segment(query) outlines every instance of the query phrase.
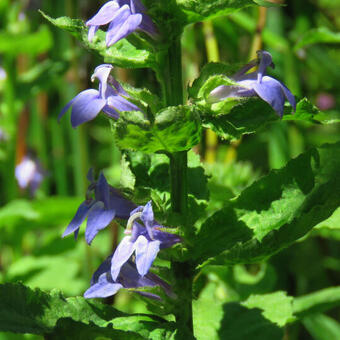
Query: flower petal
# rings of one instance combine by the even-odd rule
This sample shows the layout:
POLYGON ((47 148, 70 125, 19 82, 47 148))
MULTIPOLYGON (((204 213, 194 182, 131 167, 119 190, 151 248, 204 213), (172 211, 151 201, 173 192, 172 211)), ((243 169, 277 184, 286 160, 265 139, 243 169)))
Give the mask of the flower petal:
POLYGON ((138 273, 142 276, 144 276, 149 270, 159 251, 160 247, 160 241, 156 240, 157 241, 151 241, 149 242, 145 237, 141 235, 141 237, 140 235, 135 243, 136 255, 136 265, 138 273))
POLYGON ((146 11, 146 9, 142 3, 138 0, 130 0, 130 5, 131 11, 133 14, 137 13, 141 13, 146 11))
POLYGON ((99 97, 99 90, 89 89, 80 93, 75 99, 72 110, 71 119, 71 123, 74 128, 83 123, 91 120, 95 118, 104 106, 105 106, 106 102, 105 100, 99 97))
POLYGON ((281 82, 279 82, 283 91, 285 96, 289 102, 291 106, 292 106, 294 111, 296 110, 296 103, 295 98, 294 96, 286 86, 281 82))
POLYGON ((92 42, 93 38, 94 38, 95 34, 99 28, 99 26, 92 25, 89 27, 88 34, 88 38, 89 42, 92 42))
POLYGON ((107 32, 106 39, 106 45, 109 46, 124 38, 137 29, 140 24, 142 20, 142 15, 140 14, 135 14, 131 15, 131 14, 127 16, 122 16, 122 17, 114 21, 112 21, 107 32))
POLYGON ((66 104, 66 105, 59 114, 58 117, 58 122, 60 122, 60 121, 63 116, 69 109, 73 104, 74 102, 77 98, 82 92, 80 93, 66 104))
POLYGON ((94 178, 94 172, 93 168, 90 168, 88 172, 86 177, 89 182, 91 182, 91 183, 95 181, 94 178))
POLYGON ((112 118, 117 120, 120 116, 120 114, 114 109, 110 106, 109 105, 105 105, 102 110, 105 114, 112 118))
POLYGON ((109 1, 101 7, 97 13, 89 20, 86 23, 87 26, 93 25, 97 25, 99 26, 108 24, 116 14, 119 9, 119 4, 115 1, 109 1))
POLYGON ((148 15, 144 14, 142 14, 142 20, 139 26, 139 30, 140 29, 151 36, 153 38, 157 38, 157 37, 159 34, 157 29, 152 20, 148 15))
POLYGON ((110 209, 110 210, 105 209, 103 202, 96 202, 89 211, 88 216, 87 225, 85 233, 85 238, 88 244, 90 244, 99 231, 103 229, 114 219, 115 215, 115 211, 110 209))
POLYGON ((91 79, 92 83, 96 77, 99 81, 99 89, 100 97, 104 99, 107 99, 107 90, 108 84, 107 84, 110 73, 114 67, 110 64, 102 64, 97 67, 91 77, 91 79))
POLYGON ((91 208, 92 204, 85 201, 79 207, 75 215, 64 232, 62 236, 63 237, 67 236, 68 235, 77 230, 85 219, 87 215, 90 208, 91 208))
POLYGON ((264 76, 261 83, 254 82, 253 87, 255 91, 259 96, 261 98, 274 108, 273 109, 280 115, 278 116, 283 117, 284 103, 284 96, 283 92, 281 88, 281 84, 275 79, 268 76, 264 76))
POLYGON ((172 246, 177 243, 181 242, 182 241, 180 237, 178 235, 166 232, 164 232, 158 229, 158 228, 162 228, 162 226, 158 226, 154 228, 153 233, 154 239, 159 241, 161 242, 160 247, 160 249, 168 248, 172 246))
POLYGON ((110 271, 112 256, 112 254, 106 258, 104 262, 100 264, 100 265, 93 275, 91 279, 91 286, 98 282, 100 276, 104 273, 106 273, 110 271))
POLYGON ((247 72, 258 64, 258 59, 254 59, 252 60, 241 68, 241 69, 231 76, 231 78, 237 81, 241 78, 240 77, 244 76, 246 73, 247 72))
POLYGON ((240 89, 240 87, 234 86, 232 86, 220 85, 210 92, 207 101, 212 104, 230 97, 237 97, 240 89))
POLYGON ((267 67, 271 65, 274 66, 273 62, 272 61, 272 57, 270 53, 266 51, 260 51, 257 51, 258 56, 260 60, 259 69, 258 67, 257 75, 257 79, 258 83, 262 83, 262 79, 266 72, 267 67))
POLYGON ((135 204, 122 196, 119 191, 112 187, 110 187, 110 201, 109 205, 110 209, 112 209, 116 211, 116 217, 119 218, 128 220, 130 216, 130 212, 137 206, 135 204))
POLYGON ((137 106, 133 104, 126 99, 118 95, 114 95, 116 96, 112 96, 108 97, 107 102, 108 105, 117 110, 122 112, 123 111, 140 111, 140 108, 137 106))
POLYGON ((104 203, 104 206, 107 210, 110 206, 109 205, 109 199, 110 199, 109 195, 110 193, 110 189, 106 179, 102 172, 101 172, 98 179, 95 189, 95 197, 97 201, 100 201, 104 203))
POLYGON ((107 274, 105 273, 99 277, 98 283, 95 284, 85 291, 84 296, 86 298, 103 298, 111 296, 117 293, 117 291, 124 287, 119 283, 114 283, 107 280, 107 274))
POLYGON ((112 278, 115 282, 118 276, 122 266, 127 262, 133 253, 135 249, 134 244, 131 240, 131 236, 125 236, 119 244, 116 249, 113 255, 111 262, 111 274, 112 278))
POLYGON ((153 235, 152 230, 154 223, 154 215, 152 207, 152 203, 150 200, 144 207, 140 218, 144 224, 151 239, 153 239, 153 235))

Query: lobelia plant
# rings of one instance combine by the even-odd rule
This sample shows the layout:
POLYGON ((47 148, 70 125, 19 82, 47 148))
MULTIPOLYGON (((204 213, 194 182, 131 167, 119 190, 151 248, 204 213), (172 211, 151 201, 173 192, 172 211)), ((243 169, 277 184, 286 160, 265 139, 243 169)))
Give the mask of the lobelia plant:
MULTIPOLYGON (((86 196, 62 236, 73 234, 77 237, 82 223, 87 219, 85 238, 89 246, 101 230, 111 227, 112 221, 124 228, 124 238, 94 273, 83 298, 72 300, 53 295, 49 296, 59 307, 57 314, 52 304, 45 303, 42 314, 50 315, 50 319, 33 319, 30 328, 21 327, 53 339, 71 331, 72 323, 66 323, 65 318, 76 322, 79 328, 96 330, 96 336, 123 339, 283 339, 285 326, 303 319, 308 313, 340 303, 324 295, 309 308, 307 302, 281 291, 267 293, 249 294, 242 301, 227 297, 217 308, 221 313, 218 317, 210 318, 215 308, 204 294, 209 277, 227 276, 223 270, 228 266, 261 263, 308 234, 313 227, 330 217, 340 205, 340 143, 326 145, 306 151, 279 170, 272 171, 232 196, 208 183, 204 166, 191 149, 200 142, 202 127, 212 128, 220 137, 229 141, 238 139, 243 135, 257 132, 267 124, 283 120, 315 122, 318 118, 314 108, 305 98, 297 103, 292 93, 283 83, 266 74, 267 66, 273 66, 272 55, 266 51, 259 51, 257 57, 235 73, 235 66, 218 63, 207 64, 186 92, 182 81, 181 35, 186 25, 231 13, 249 6, 273 6, 271 2, 262 0, 162 1, 115 0, 106 2, 87 23, 65 17, 55 19, 43 14, 53 24, 72 33, 87 47, 99 53, 106 62, 96 68, 91 78, 99 81, 98 89, 88 89, 81 92, 62 109, 59 119, 72 107, 71 118, 72 128, 91 121, 102 112, 109 122, 114 141, 122 151, 122 180, 120 189, 112 188, 101 171, 96 181, 92 169, 88 174, 89 185, 86 196), (115 65, 133 68, 149 67, 154 71, 160 90, 155 94, 147 89, 138 89, 113 78, 111 71, 115 65), (122 314, 112 306, 105 306, 90 299, 111 297, 123 288, 140 297, 150 311, 149 315, 122 314), (213 201, 218 194, 224 197, 217 202, 213 201), (77 313, 80 309, 86 310, 80 318, 77 313), (108 24, 106 33, 99 29, 108 24), (292 108, 285 107, 286 98, 292 108), (253 67, 259 68, 247 74, 253 67)), ((21 294, 43 294, 38 292, 27 292, 19 286, 21 294)))

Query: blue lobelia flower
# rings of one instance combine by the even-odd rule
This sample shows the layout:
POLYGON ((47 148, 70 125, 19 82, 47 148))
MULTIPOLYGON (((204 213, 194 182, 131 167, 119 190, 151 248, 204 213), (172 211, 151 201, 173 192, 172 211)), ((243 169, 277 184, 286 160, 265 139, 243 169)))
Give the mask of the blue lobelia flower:
POLYGON ((99 231, 103 229, 115 218, 128 219, 131 211, 135 209, 136 205, 123 197, 120 192, 108 184, 104 175, 101 172, 98 181, 94 181, 92 169, 88 173, 88 178, 91 183, 89 186, 87 193, 87 198, 79 207, 74 217, 61 237, 64 237, 74 232, 76 237, 77 237, 80 226, 87 216, 87 225, 85 233, 85 238, 88 244, 90 244, 99 231), (91 197, 92 194, 95 197, 91 197))
MULTIPOLYGON (((129 288, 129 289, 145 287, 153 287, 158 286, 162 287, 168 296, 174 297, 174 294, 171 290, 170 286, 156 275, 152 273, 142 276, 137 272, 135 264, 130 261, 127 262, 123 265, 117 278, 113 279, 110 270, 112 255, 111 255, 102 263, 92 277, 90 288, 84 293, 84 298, 103 298, 111 296, 117 293, 117 291, 123 288, 129 288)), ((136 292, 147 297, 160 300, 158 295, 146 292, 140 292, 136 292)))
POLYGON ((246 65, 239 71, 230 78, 235 80, 239 86, 228 86, 222 85, 217 87, 209 94, 208 101, 212 103, 232 97, 247 97, 258 96, 269 104, 278 114, 281 118, 283 115, 285 98, 287 99, 295 111, 296 107, 295 98, 286 86, 279 81, 271 77, 265 75, 267 67, 270 66, 274 67, 271 54, 265 51, 257 51, 258 59, 253 60, 246 65), (247 74, 245 73, 248 71, 259 63, 258 70, 247 74))
POLYGON ((117 278, 123 265, 129 260, 134 252, 136 256, 135 262, 139 275, 143 276, 147 274, 160 249, 169 247, 181 241, 180 237, 177 235, 162 231, 163 226, 159 225, 155 220, 150 200, 144 207, 140 206, 131 212, 131 216, 128 222, 127 228, 125 233, 132 234, 124 237, 116 249, 112 257, 111 274, 113 281, 117 278), (143 222, 144 226, 134 221, 139 218, 143 222))
POLYGON ((136 30, 141 30, 148 34, 153 38, 157 38, 157 30, 150 17, 144 13, 146 10, 139 0, 116 0, 110 1, 103 5, 96 15, 86 22, 86 25, 89 26, 88 37, 89 41, 92 41, 95 34, 99 27, 103 25, 109 24, 106 36, 106 45, 108 47, 114 44, 118 41, 124 38, 136 30))
POLYGON ((121 86, 110 74, 113 66, 109 64, 102 64, 96 68, 91 78, 92 82, 96 77, 99 81, 99 89, 88 89, 81 92, 68 103, 63 109, 59 115, 58 119, 59 121, 62 117, 69 109, 72 105, 71 123, 74 128, 81 124, 93 119, 102 111, 110 117, 116 119, 120 117, 118 111, 139 111, 140 109, 122 96, 128 96, 121 86))
POLYGON ((40 162, 33 152, 30 151, 25 155, 21 161, 15 168, 15 176, 17 180, 19 187, 23 189, 29 189, 30 194, 33 198, 35 194, 41 183, 48 173, 43 169, 43 168, 40 162))

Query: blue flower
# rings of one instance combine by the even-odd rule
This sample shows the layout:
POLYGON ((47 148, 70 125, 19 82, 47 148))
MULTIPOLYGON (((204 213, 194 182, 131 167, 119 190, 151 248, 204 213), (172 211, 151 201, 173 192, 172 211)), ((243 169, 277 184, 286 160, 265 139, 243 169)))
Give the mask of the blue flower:
POLYGON ((207 99, 211 103, 233 97, 247 97, 258 96, 269 104, 278 114, 281 118, 283 116, 285 99, 287 99, 295 111, 296 107, 295 98, 286 86, 279 81, 271 77, 265 75, 267 67, 270 66, 274 67, 271 54, 265 51, 258 51, 258 59, 253 60, 242 68, 242 69, 232 76, 231 79, 235 80, 238 85, 232 86, 227 86, 223 85, 219 86, 212 91, 207 99), (258 70, 248 74, 245 73, 257 64, 259 64, 258 70))
POLYGON ((169 247, 181 241, 180 236, 166 232, 160 230, 164 227, 155 222, 151 202, 150 200, 144 207, 139 207, 131 212, 131 216, 128 222, 126 233, 132 234, 124 237, 116 249, 112 257, 111 274, 113 281, 117 278, 123 265, 129 260, 134 252, 136 256, 135 262, 139 275, 143 276, 147 274, 160 249, 169 247), (134 221, 138 218, 140 218, 144 225, 144 226, 134 221), (130 225, 132 224, 132 230, 130 230, 130 225))
POLYGON ((15 167, 15 176, 18 182, 19 187, 23 189, 29 189, 30 195, 33 197, 36 191, 39 187, 41 183, 46 175, 46 172, 39 161, 34 155, 34 154, 30 152, 24 156, 20 163, 15 167))
MULTIPOLYGON (((130 288, 153 287, 158 286, 162 287, 168 296, 175 297, 171 290, 170 286, 156 275, 152 273, 142 276, 137 272, 136 267, 131 261, 127 262, 123 265, 117 278, 113 279, 110 270, 112 255, 111 255, 102 263, 92 277, 90 288, 84 293, 84 298, 103 298, 111 296, 117 293, 117 291, 123 288, 130 288)), ((147 297, 160 300, 159 296, 155 294, 144 292, 140 292, 136 292, 147 297)))
POLYGON ((86 22, 86 25, 89 26, 88 37, 89 41, 92 41, 95 34, 99 27, 103 25, 109 24, 106 36, 106 45, 108 47, 114 44, 118 41, 124 38, 136 30, 141 30, 148 34, 154 38, 157 36, 157 31, 150 17, 145 14, 145 9, 139 0, 116 0, 110 1, 103 5, 96 15, 86 22))
POLYGON ((115 218, 128 219, 132 210, 136 208, 136 205, 126 199, 114 188, 107 183, 105 176, 101 173, 97 182, 94 181, 92 169, 88 172, 88 178, 91 183, 89 186, 87 194, 87 198, 79 207, 74 217, 61 237, 64 237, 74 232, 76 238, 78 234, 80 226, 87 216, 87 225, 85 233, 85 238, 88 244, 90 244, 99 231, 103 229, 115 218), (92 193, 94 197, 91 197, 92 193))
POLYGON ((68 103, 63 109, 59 115, 58 119, 59 121, 62 117, 69 109, 72 105, 71 123, 74 128, 81 124, 93 119, 102 111, 110 117, 116 119, 120 117, 118 111, 139 111, 140 109, 135 105, 131 103, 122 96, 128 96, 127 94, 121 86, 110 74, 113 66, 109 64, 102 64, 96 68, 91 78, 92 82, 97 77, 99 81, 99 89, 88 89, 81 92, 68 103))

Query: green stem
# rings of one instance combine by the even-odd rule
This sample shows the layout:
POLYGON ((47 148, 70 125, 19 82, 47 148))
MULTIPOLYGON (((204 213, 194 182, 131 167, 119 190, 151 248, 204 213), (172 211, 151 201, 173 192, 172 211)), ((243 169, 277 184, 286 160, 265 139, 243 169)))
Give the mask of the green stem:
POLYGON ((187 206, 188 202, 187 199, 188 195, 187 188, 187 152, 184 151, 171 154, 170 159, 170 174, 171 196, 171 204, 173 212, 183 215, 184 222, 187 211, 187 206))
MULTIPOLYGON (((192 265, 188 262, 172 262, 171 267, 173 271, 175 281, 173 284, 173 288, 177 295, 178 304, 174 311, 178 328, 180 334, 180 338, 187 339, 193 339, 192 302, 192 291, 193 269, 192 265)), ((180 36, 171 45, 167 51, 161 55, 160 64, 161 65, 158 77, 162 85, 163 95, 164 101, 166 106, 172 106, 183 105, 184 98, 183 93, 182 66, 180 36)), ((181 216, 184 239, 187 233, 186 219, 188 208, 188 192, 187 169, 187 151, 172 153, 170 156, 170 174, 171 196, 171 203, 172 211, 181 216)))

